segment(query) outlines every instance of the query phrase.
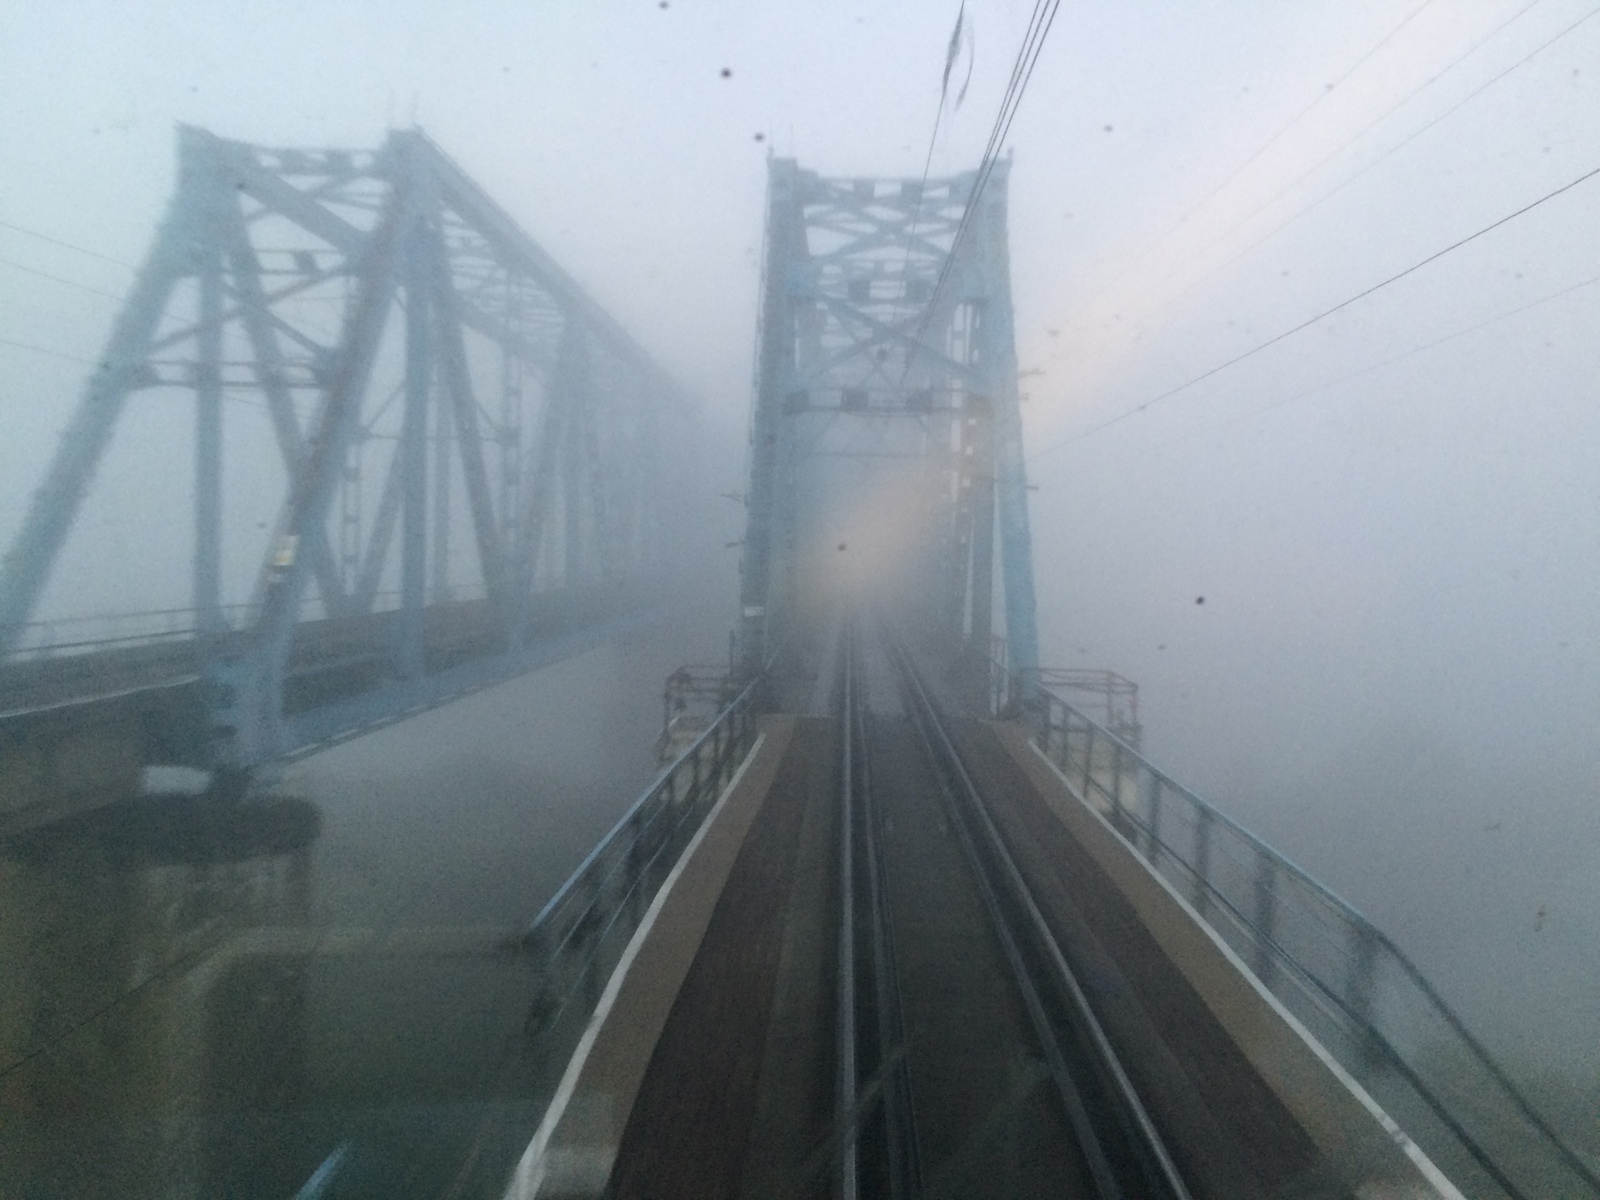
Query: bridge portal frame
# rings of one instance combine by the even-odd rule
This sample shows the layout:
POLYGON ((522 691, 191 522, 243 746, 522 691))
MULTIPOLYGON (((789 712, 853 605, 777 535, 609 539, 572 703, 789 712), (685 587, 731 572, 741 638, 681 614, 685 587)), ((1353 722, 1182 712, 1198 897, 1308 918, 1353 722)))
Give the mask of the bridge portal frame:
POLYGON ((996 160, 987 173, 972 171, 940 179, 826 178, 790 159, 772 158, 769 173, 740 597, 735 654, 738 672, 753 678, 781 638, 795 601, 800 529, 806 502, 799 485, 806 462, 817 457, 921 457, 937 483, 939 546, 930 582, 941 626, 967 646, 975 663, 986 663, 992 633, 996 555, 1009 660, 1023 669, 1038 666, 1035 599, 1007 241, 1008 160, 996 160), (851 444, 823 449, 824 436, 801 427, 819 417, 827 424, 851 423, 865 429, 851 444), (922 428, 922 447, 908 453, 882 430, 908 421, 922 428))

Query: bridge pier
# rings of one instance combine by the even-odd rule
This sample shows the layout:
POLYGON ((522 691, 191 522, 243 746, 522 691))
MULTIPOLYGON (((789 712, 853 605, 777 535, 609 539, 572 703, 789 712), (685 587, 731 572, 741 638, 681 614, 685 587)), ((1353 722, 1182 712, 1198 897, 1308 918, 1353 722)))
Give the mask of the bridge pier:
POLYGON ((140 794, 144 769, 153 765, 205 766, 204 738, 197 737, 199 701, 195 683, 191 680, 160 687, 110 695, 79 703, 48 705, 29 711, 0 713, 0 838, 140 794))

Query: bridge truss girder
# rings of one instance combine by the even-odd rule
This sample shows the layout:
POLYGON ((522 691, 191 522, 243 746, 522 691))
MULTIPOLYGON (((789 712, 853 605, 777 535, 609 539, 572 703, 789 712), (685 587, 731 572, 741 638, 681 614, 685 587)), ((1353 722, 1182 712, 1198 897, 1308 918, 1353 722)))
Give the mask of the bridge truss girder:
POLYGON ((14 646, 37 603, 131 395, 144 388, 181 388, 194 394, 192 602, 216 764, 253 766, 283 749, 285 675, 296 628, 307 618, 387 620, 391 679, 420 681, 429 671, 429 609, 475 602, 502 651, 518 652, 534 597, 590 584, 635 582, 659 569, 671 522, 681 518, 693 443, 692 415, 682 395, 625 331, 420 131, 394 131, 378 151, 268 149, 181 128, 177 191, 0 573, 0 659, 14 646), (241 624, 226 617, 222 513, 233 503, 224 448, 225 409, 236 398, 264 408, 283 464, 284 494, 241 624), (451 555, 451 530, 469 526, 471 554, 451 555), (392 442, 381 487, 371 488, 370 464, 392 442), (465 583, 451 563, 471 562, 465 583))
POLYGON ((770 160, 768 201, 737 651, 741 671, 754 672, 772 651, 793 614, 816 537, 819 512, 846 477, 818 466, 826 460, 854 461, 865 475, 895 459, 902 484, 882 508, 907 499, 926 510, 916 553, 930 620, 985 657, 995 632, 996 566, 1009 662, 1020 667, 1037 666, 1035 599, 1018 393, 1006 224, 1008 161, 999 161, 975 200, 976 172, 929 180, 828 179, 783 158, 770 160))

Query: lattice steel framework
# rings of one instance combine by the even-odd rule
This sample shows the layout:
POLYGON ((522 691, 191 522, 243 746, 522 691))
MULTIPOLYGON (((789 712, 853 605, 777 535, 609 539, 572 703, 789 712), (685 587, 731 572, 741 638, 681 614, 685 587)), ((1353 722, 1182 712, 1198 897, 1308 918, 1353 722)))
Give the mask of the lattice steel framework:
POLYGON ((853 506, 914 514, 886 533, 910 564, 900 583, 927 600, 928 615, 986 662, 999 591, 1010 661, 1025 668, 1037 665, 1034 589, 1018 398, 1006 226, 1008 162, 1000 161, 974 201, 977 172, 930 180, 828 179, 783 158, 770 161, 767 222, 737 654, 743 671, 754 671, 802 601, 806 580, 839 528, 830 513, 853 506))
MULTIPOLYGON (((694 436, 689 405, 622 328, 420 131, 393 132, 378 151, 268 149, 182 128, 177 192, 0 574, 0 658, 12 646, 38 599, 131 394, 145 388, 183 388, 194 395, 193 605, 218 763, 256 764, 281 750, 287 667, 297 625, 313 617, 325 626, 384 627, 390 681, 420 680, 439 667, 438 631, 450 624, 481 652, 516 652, 540 596, 648 576, 681 513, 694 436), (223 442, 225 402, 240 399, 267 415, 282 460, 285 488, 243 619, 224 603, 223 511, 235 504, 223 442)), ((405 705, 404 686, 384 703, 405 705)))

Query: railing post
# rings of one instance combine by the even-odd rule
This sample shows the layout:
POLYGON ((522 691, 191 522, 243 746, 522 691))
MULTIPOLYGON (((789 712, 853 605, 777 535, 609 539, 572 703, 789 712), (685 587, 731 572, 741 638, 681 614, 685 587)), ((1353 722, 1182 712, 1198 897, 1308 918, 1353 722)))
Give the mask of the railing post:
POLYGON ((1148 856, 1152 867, 1159 867, 1159 858, 1161 846, 1160 831, 1163 783, 1161 777, 1154 772, 1147 769, 1145 773, 1149 780, 1148 797, 1148 856))
POLYGON ((1093 762, 1095 742, 1095 728, 1093 724, 1085 721, 1083 780, 1082 790, 1085 801, 1090 801, 1093 762))
POLYGON ((628 889, 626 894, 631 896, 630 916, 635 928, 642 919, 645 909, 644 888, 639 885, 642 875, 647 868, 650 858, 643 845, 643 814, 640 810, 629 823, 630 833, 628 851, 628 864, 624 882, 628 889))
POLYGON ((1263 847, 1258 847, 1254 888, 1256 939, 1256 973, 1263 983, 1269 982, 1273 968, 1271 942, 1274 936, 1277 903, 1276 890, 1276 866, 1269 852, 1263 847))
POLYGON ((1122 748, 1119 742, 1111 741, 1111 795, 1113 812, 1116 823, 1129 826, 1130 841, 1136 843, 1137 829, 1122 801, 1122 748))
POLYGON ((1197 806, 1194 855, 1195 893, 1193 900, 1197 912, 1204 916, 1209 910, 1211 885, 1209 875, 1212 829, 1214 818, 1210 808, 1197 806))
POLYGON ((1358 1037, 1363 1057, 1368 1063, 1376 1062, 1381 1056, 1373 1035, 1374 1026, 1374 997, 1377 955, 1379 947, 1379 941, 1376 931, 1363 921, 1355 921, 1348 926, 1352 942, 1350 968, 1346 986, 1348 1010, 1359 1025, 1358 1037))

